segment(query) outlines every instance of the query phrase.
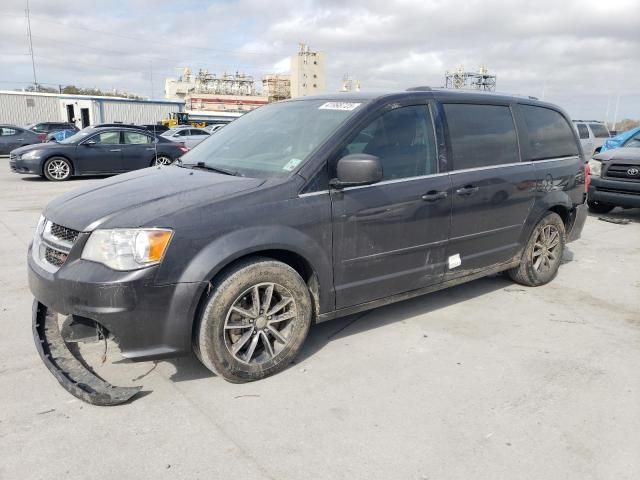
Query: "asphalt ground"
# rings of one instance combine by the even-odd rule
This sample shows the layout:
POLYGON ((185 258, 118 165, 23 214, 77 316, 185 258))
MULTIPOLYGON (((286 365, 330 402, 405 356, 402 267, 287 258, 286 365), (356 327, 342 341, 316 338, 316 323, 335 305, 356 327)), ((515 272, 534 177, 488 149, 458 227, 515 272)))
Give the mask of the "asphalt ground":
POLYGON ((590 216, 581 239, 569 246, 557 278, 547 286, 526 289, 500 275, 313 327, 298 361, 282 373, 257 383, 235 385, 213 375, 192 356, 169 361, 132 363, 120 360, 114 343, 107 346, 107 362, 102 365, 103 343, 82 348, 89 362, 109 380, 121 385, 144 385, 144 394, 129 404, 109 408, 87 405, 63 391, 36 353, 31 332, 31 298, 26 279, 26 251, 42 208, 54 197, 82 185, 99 184, 100 178, 80 179, 58 184, 9 172, 6 158, 0 158, 0 233, 4 239, 0 259, 0 479, 174 478, 293 479, 640 479, 640 210, 616 210, 604 218, 629 219, 629 224, 615 224, 590 216))

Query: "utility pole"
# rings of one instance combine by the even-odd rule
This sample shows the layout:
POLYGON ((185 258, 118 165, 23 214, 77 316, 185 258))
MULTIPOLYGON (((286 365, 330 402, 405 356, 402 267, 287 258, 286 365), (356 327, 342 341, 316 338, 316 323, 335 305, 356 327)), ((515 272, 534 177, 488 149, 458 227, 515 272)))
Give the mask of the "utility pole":
POLYGON ((151 93, 151 97, 149 98, 153 99, 154 95, 153 75, 153 63, 154 62, 150 61, 150 75, 151 93))
POLYGON ((33 72, 34 86, 36 91, 38 90, 38 86, 36 72, 32 40, 31 28, 30 21, 30 17, 29 0, 26 0, 26 9, 27 27, 27 31, 29 42, 29 49, 31 57, 32 66, 33 72))
POLYGON ((617 96, 615 108, 615 110, 613 122, 613 128, 612 128, 615 132, 616 128, 617 120, 619 108, 620 98, 620 93, 618 93, 617 96))

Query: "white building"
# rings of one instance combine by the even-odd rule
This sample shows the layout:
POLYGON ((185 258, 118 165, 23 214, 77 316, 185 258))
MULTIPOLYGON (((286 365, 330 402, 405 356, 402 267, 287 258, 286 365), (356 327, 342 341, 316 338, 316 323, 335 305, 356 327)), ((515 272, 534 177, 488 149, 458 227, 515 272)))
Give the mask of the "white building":
POLYGON ((6 123, 24 126, 33 123, 49 121, 67 121, 75 123, 78 128, 101 123, 110 123, 117 122, 139 124, 147 124, 156 123, 164 118, 168 118, 171 112, 184 111, 184 101, 152 100, 140 100, 102 96, 69 95, 65 94, 12 91, 0 91, 0 123, 6 123))
POLYGON ((304 44, 300 44, 298 53, 291 57, 291 98, 319 94, 325 92, 325 57, 324 53, 311 51, 308 46, 304 44))

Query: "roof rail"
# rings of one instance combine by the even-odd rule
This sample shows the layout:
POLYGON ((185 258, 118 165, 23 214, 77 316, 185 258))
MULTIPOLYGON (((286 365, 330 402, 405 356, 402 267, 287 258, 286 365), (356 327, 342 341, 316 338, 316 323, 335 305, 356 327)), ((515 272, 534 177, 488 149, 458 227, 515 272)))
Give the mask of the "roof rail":
POLYGON ((406 91, 432 91, 432 88, 428 86, 418 86, 416 87, 411 87, 406 89, 406 91))

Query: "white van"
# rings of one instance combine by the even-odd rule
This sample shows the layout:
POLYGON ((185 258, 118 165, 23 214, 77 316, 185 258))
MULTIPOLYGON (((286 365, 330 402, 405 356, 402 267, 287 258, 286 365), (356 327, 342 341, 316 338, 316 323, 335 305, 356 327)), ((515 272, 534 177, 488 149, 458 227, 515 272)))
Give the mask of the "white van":
POLYGON ((585 156, 590 157, 599 152, 605 140, 609 138, 610 134, 604 122, 592 120, 573 120, 574 127, 576 128, 585 156))

